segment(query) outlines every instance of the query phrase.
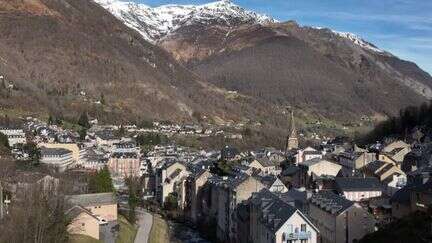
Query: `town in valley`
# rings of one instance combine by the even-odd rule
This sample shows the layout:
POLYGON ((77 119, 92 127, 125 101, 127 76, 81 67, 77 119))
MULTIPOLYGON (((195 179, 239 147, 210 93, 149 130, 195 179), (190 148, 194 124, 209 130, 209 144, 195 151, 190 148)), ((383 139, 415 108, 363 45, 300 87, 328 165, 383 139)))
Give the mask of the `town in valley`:
POLYGON ((223 0, 219 1, 105 0, 0 0, 0 243, 341 243, 432 243, 432 77, 429 73, 432 37, 430 16, 432 5, 429 1, 365 1, 364 6, 351 0, 343 1, 223 0), (369 38, 370 42, 355 34, 338 30, 352 30, 369 38), (276 17, 259 13, 265 10, 276 17))

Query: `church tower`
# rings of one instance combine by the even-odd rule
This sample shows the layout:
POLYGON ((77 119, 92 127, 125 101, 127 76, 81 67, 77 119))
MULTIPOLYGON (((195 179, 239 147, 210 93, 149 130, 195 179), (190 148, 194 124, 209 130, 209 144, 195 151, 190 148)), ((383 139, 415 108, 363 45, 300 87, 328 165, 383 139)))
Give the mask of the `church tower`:
POLYGON ((290 133, 287 140, 287 146, 286 150, 289 151, 289 150, 298 149, 299 144, 297 135, 297 131, 295 125, 294 114, 292 110, 291 113, 291 128, 290 133))

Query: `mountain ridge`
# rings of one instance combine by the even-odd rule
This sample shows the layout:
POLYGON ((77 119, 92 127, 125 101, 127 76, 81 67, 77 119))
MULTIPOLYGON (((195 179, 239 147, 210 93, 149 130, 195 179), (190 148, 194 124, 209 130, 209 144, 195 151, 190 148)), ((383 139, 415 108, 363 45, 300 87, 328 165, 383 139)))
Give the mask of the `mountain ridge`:
POLYGON ((116 17, 124 22, 128 26, 138 31, 148 41, 153 43, 175 31, 182 26, 192 24, 209 22, 229 25, 241 23, 268 23, 277 22, 273 18, 250 11, 244 9, 228 0, 223 0, 201 5, 179 5, 173 4, 163 5, 153 8, 143 4, 132 2, 117 0, 96 0, 94 1, 109 11, 116 17))

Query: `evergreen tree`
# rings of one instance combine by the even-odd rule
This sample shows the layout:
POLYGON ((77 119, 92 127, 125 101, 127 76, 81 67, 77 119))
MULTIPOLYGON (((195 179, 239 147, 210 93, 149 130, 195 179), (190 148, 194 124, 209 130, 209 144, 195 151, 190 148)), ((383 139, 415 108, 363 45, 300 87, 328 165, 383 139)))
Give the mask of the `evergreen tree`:
POLYGON ((105 97, 103 93, 101 93, 100 98, 100 100, 101 104, 106 105, 106 102, 105 97))
POLYGON ((54 123, 54 119, 52 115, 49 115, 48 121, 48 125, 52 125, 54 123))
POLYGON ((26 153, 28 153, 30 161, 35 165, 37 165, 40 163, 41 153, 40 149, 39 149, 35 143, 31 142, 25 144, 23 148, 26 153))
POLYGON ((84 128, 79 131, 79 135, 81 140, 85 140, 87 133, 87 129, 84 128))
POLYGON ((111 176, 109 171, 107 167, 106 167, 99 171, 95 174, 90 177, 89 184, 89 191, 93 193, 114 192, 114 189, 111 176))
POLYGON ((78 126, 79 125, 85 128, 90 128, 90 125, 88 117, 86 112, 83 112, 79 118, 78 122, 78 126))

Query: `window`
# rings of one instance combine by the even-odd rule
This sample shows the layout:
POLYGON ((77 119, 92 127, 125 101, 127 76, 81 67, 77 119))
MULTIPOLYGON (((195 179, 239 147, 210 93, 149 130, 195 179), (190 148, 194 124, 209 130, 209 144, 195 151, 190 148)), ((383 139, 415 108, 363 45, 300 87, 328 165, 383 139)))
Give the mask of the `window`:
POLYGON ((301 232, 306 232, 306 224, 301 224, 301 232))

